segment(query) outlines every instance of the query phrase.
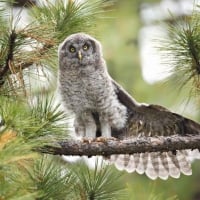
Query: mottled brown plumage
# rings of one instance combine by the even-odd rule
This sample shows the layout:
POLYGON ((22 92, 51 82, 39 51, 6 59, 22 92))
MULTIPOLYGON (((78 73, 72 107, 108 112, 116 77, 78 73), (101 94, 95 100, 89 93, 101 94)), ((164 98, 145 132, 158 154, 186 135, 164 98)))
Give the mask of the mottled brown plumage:
POLYGON ((126 125, 123 130, 120 130, 121 134, 118 131, 118 135, 115 136, 122 139, 131 136, 136 136, 140 135, 149 136, 156 136, 154 135, 163 136, 168 136, 177 134, 181 135, 188 134, 200 134, 200 125, 197 123, 178 114, 174 113, 163 107, 158 105, 154 105, 140 104, 133 99, 130 95, 125 92, 123 88, 113 81, 113 83, 115 86, 115 90, 120 102, 127 107, 128 113, 127 121, 126 125))

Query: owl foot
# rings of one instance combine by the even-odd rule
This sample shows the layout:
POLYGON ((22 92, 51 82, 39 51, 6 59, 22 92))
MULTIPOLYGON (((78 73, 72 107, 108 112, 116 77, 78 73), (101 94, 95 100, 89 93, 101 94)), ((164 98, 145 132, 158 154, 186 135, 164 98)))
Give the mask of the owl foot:
POLYGON ((84 137, 81 139, 83 143, 89 143, 89 144, 95 141, 96 138, 88 137, 84 137))
POLYGON ((100 136, 102 137, 98 137, 94 140, 97 142, 101 142, 106 143, 106 142, 111 140, 114 141, 119 140, 117 138, 113 137, 106 137, 100 136))

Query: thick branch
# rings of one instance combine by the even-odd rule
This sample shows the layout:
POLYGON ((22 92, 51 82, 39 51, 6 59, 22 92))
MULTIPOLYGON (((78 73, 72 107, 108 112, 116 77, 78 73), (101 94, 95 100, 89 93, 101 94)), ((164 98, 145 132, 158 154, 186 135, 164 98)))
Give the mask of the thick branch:
POLYGON ((59 142, 59 147, 47 146, 44 147, 39 150, 40 152, 45 153, 59 155, 75 155, 84 156, 82 155, 91 156, 100 155, 104 156, 108 156, 114 154, 131 154, 135 153, 154 152, 158 152, 171 151, 175 152, 176 150, 189 149, 200 149, 200 135, 194 135, 180 136, 176 135, 171 137, 145 137, 133 139, 125 140, 116 140, 109 138, 103 141, 99 140, 100 141, 96 140, 89 143, 85 141, 80 141, 70 140, 63 142, 59 142))

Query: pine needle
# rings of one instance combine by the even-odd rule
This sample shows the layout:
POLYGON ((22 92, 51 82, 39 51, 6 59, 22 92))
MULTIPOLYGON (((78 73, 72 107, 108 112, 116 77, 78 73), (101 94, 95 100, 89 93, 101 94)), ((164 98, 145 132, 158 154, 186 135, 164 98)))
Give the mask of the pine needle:
POLYGON ((82 163, 77 164, 70 167, 76 178, 75 190, 77 198, 79 196, 80 199, 95 200, 102 200, 100 199, 109 200, 123 199, 125 198, 125 194, 124 190, 125 186, 120 182, 120 178, 122 175, 122 173, 118 171, 114 171, 111 167, 107 166, 104 165, 102 161, 99 166, 98 160, 95 165, 95 169, 94 170, 90 170, 88 166, 86 164, 82 163))
POLYGON ((91 1, 87 0, 83 2, 77 1, 64 1, 58 0, 55 4, 48 2, 48 6, 45 5, 46 2, 40 2, 39 7, 34 8, 31 13, 34 19, 42 26, 48 24, 49 27, 55 31, 55 36, 58 40, 58 43, 62 41, 69 35, 76 32, 83 32, 90 33, 95 28, 97 20, 103 16, 103 8, 110 4, 110 1, 109 3, 105 1, 97 0, 91 1))
POLYGON ((27 140, 31 140, 34 139, 38 145, 44 145, 44 143, 51 143, 56 141, 54 140, 62 140, 67 138, 68 132, 67 121, 69 117, 60 109, 60 105, 55 103, 53 97, 39 96, 35 98, 29 104, 24 100, 14 98, 14 99, 3 97, 0 96, 1 105, 0 106, 0 114, 2 118, 5 122, 4 129, 9 130, 13 130, 19 135, 23 137, 27 140))
POLYGON ((38 199, 45 200, 54 199, 61 200, 68 199, 70 198, 65 198, 70 196, 70 194, 73 189, 71 182, 73 182, 72 174, 67 170, 64 169, 64 167, 55 162, 55 160, 48 156, 44 156, 34 162, 33 164, 33 168, 27 167, 24 171, 24 176, 29 179, 31 180, 28 190, 29 193, 34 193, 39 191, 37 200, 38 199))
MULTIPOLYGON (((167 29, 168 33, 166 38, 158 41, 163 45, 159 48, 163 54, 163 63, 169 67, 169 71, 171 71, 171 76, 168 78, 175 82, 176 86, 180 88, 187 87, 186 84, 190 87, 192 91, 199 93, 200 89, 200 33, 199 29, 200 25, 200 16, 199 11, 195 10, 191 17, 185 17, 179 21, 174 20, 172 24, 167 24, 167 29)), ((190 94, 192 93, 190 90, 190 94)))

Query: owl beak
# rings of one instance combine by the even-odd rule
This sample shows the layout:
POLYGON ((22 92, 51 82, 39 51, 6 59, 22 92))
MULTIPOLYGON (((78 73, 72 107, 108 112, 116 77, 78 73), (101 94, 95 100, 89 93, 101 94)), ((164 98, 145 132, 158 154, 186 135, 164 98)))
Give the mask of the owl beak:
POLYGON ((80 61, 82 60, 82 56, 81 51, 78 51, 78 57, 80 61))

